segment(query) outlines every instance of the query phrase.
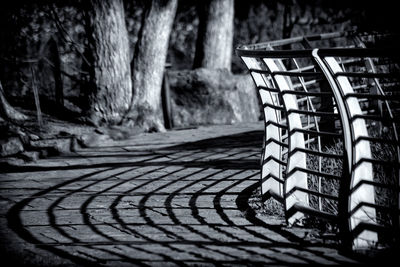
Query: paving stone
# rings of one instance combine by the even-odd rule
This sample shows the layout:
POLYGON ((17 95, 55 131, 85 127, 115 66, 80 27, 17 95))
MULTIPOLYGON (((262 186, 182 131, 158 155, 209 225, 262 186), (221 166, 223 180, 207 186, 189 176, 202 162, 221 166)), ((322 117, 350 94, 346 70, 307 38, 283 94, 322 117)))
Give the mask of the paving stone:
POLYGON ((2 173, 0 177, 0 231, 4 247, 11 238, 14 244, 11 250, 30 261, 31 257, 22 248, 29 246, 37 259, 46 258, 53 266, 60 266, 66 262, 72 264, 115 266, 185 266, 230 266, 257 265, 332 264, 356 263, 353 259, 340 255, 335 247, 326 247, 320 239, 304 240, 310 229, 287 228, 282 219, 253 212, 250 203, 243 203, 248 197, 248 189, 259 183, 258 159, 261 147, 251 147, 245 141, 242 148, 238 140, 231 148, 226 142, 226 136, 208 146, 206 139, 238 134, 248 131, 259 131, 261 145, 262 135, 262 125, 230 126, 200 127, 195 130, 176 131, 153 134, 141 134, 126 140, 111 140, 107 138, 92 140, 87 136, 90 148, 81 148, 75 153, 21 164, 21 173, 15 167, 12 172, 2 173))

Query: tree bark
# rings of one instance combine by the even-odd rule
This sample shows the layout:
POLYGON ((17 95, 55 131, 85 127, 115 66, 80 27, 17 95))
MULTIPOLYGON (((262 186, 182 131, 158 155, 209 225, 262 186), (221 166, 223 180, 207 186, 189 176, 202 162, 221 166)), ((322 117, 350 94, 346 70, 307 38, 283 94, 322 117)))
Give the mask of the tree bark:
MULTIPOLYGON (((292 21, 292 6, 293 2, 289 1, 285 1, 284 3, 283 20, 282 35, 282 39, 286 39, 291 37, 291 34, 295 23, 296 22, 292 21)), ((290 49, 291 46, 289 45, 284 49, 290 49)))
POLYGON ((198 4, 199 22, 198 35, 196 45, 196 49, 193 68, 200 68, 200 67, 212 69, 231 69, 232 50, 234 18, 234 0, 205 0, 207 1, 202 1, 198 4))
POLYGON ((26 120, 29 118, 27 116, 18 111, 12 107, 6 99, 3 88, 1 82, 0 83, 0 118, 5 119, 3 120, 21 121, 26 120))
POLYGON ((51 56, 51 60, 53 64, 53 69, 52 67, 54 77, 55 89, 55 101, 58 108, 63 109, 64 107, 64 102, 63 83, 61 71, 61 60, 58 46, 57 41, 53 38, 51 38, 48 43, 51 56))
POLYGON ((138 41, 136 45, 134 59, 132 63, 132 76, 133 90, 132 109, 128 117, 135 125, 142 128, 146 131, 161 131, 165 130, 163 120, 161 101, 161 89, 171 30, 177 7, 177 0, 151 0, 146 3, 146 10, 143 18, 143 22, 138 41))
POLYGON ((96 125, 103 124, 115 124, 120 123, 123 117, 129 108, 132 94, 131 72, 130 65, 128 34, 125 23, 125 17, 123 4, 122 0, 90 0, 83 1, 86 11, 86 28, 89 46, 89 61, 91 65, 89 69, 90 77, 88 97, 88 105, 87 110, 90 121, 96 125))

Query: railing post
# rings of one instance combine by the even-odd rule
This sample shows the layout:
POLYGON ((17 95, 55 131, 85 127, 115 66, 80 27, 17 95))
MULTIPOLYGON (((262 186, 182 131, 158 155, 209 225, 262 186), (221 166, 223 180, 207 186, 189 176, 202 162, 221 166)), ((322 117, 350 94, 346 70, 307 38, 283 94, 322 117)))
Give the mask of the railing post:
MULTIPOLYGON (((295 95, 286 94, 282 94, 283 104, 285 109, 288 128, 289 147, 288 152, 288 164, 286 170, 286 176, 284 186, 284 190, 285 208, 288 215, 288 224, 290 225, 301 222, 305 215, 299 211, 293 210, 295 204, 309 206, 308 194, 297 189, 308 189, 307 178, 307 174, 298 170, 298 168, 302 169, 306 169, 306 157, 305 153, 298 150, 296 152, 296 148, 305 148, 305 142, 303 133, 295 130, 303 128, 299 114, 290 111, 293 110, 299 110, 295 95)), ((283 70, 284 68, 282 63, 279 68, 273 59, 264 59, 276 86, 280 91, 287 90, 293 90, 293 86, 290 81, 290 80, 281 75, 274 75, 273 72, 283 70)))
POLYGON ((346 171, 350 180, 345 184, 343 180, 341 186, 349 186, 348 205, 348 209, 345 216, 348 218, 348 223, 350 234, 353 235, 352 246, 353 249, 361 249, 374 246, 378 239, 377 233, 363 228, 365 223, 372 224, 376 224, 376 212, 374 207, 375 201, 375 194, 373 185, 367 182, 373 182, 373 172, 372 163, 365 161, 372 158, 370 144, 367 140, 358 139, 363 136, 368 136, 365 120, 361 118, 354 119, 359 115, 363 115, 360 106, 355 97, 347 97, 348 94, 354 93, 353 89, 346 77, 336 77, 336 73, 342 71, 335 58, 329 57, 321 58, 318 53, 318 49, 314 49, 312 53, 314 58, 322 70, 330 85, 333 91, 334 95, 341 118, 344 138, 344 145, 346 152, 348 169, 346 171))
MULTIPOLYGON (((281 129, 272 123, 279 123, 280 119, 276 112, 270 107, 266 106, 263 108, 264 112, 265 131, 264 132, 264 145, 262 153, 261 166, 261 192, 263 199, 272 196, 281 202, 283 198, 283 181, 281 164, 277 161, 275 159, 281 160, 282 149, 280 145, 274 141, 282 142, 282 134, 281 129), (265 122, 273 122, 268 124, 265 122)), ((270 92, 262 89, 264 87, 268 87, 269 83, 263 75, 259 73, 251 72, 251 75, 256 86, 260 97, 263 104, 278 105, 278 104, 270 92)), ((261 69, 264 67, 256 58, 244 57, 242 59, 249 69, 261 69)))

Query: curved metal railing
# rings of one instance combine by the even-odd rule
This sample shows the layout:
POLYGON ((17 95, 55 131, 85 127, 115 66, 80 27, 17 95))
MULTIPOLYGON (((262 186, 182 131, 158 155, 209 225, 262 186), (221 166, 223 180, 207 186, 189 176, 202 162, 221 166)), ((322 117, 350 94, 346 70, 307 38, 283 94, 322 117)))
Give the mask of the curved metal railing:
POLYGON ((366 49, 357 37, 340 34, 326 34, 328 35, 292 39, 292 43, 288 40, 238 47, 237 52, 247 66, 256 85, 263 105, 265 124, 265 140, 262 152, 261 171, 261 191, 264 200, 273 197, 283 204, 288 225, 301 224, 312 215, 329 220, 339 225, 343 241, 354 249, 377 246, 386 243, 394 242, 393 235, 384 235, 385 231, 399 231, 399 172, 400 152, 398 134, 399 119, 397 114, 399 103, 399 67, 393 60, 393 52, 366 49), (313 49, 310 40, 325 41, 345 37, 353 44, 350 48, 322 49, 313 49), (278 45, 299 44, 304 48, 293 50, 270 50, 278 45))
POLYGON ((393 242, 393 232, 398 234, 399 218, 399 179, 400 145, 398 136, 400 119, 399 115, 400 101, 400 68, 398 59, 393 60, 397 53, 393 51, 362 49, 314 49, 313 55, 317 63, 323 71, 340 106, 342 120, 344 124, 345 138, 344 143, 347 156, 347 171, 350 179, 346 181, 347 195, 347 215, 348 227, 354 240, 352 248, 371 246, 371 242, 379 242, 378 234, 387 242, 393 242), (347 60, 362 63, 348 68, 339 63, 347 60), (377 102, 374 107, 382 107, 377 110, 371 109, 368 105, 373 102, 377 102))

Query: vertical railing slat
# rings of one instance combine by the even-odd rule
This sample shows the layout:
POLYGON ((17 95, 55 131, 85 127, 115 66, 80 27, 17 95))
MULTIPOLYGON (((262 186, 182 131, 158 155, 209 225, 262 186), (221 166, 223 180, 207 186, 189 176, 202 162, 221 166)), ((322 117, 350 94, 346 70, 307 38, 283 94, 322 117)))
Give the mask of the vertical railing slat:
MULTIPOLYGON (((354 117, 362 114, 361 108, 356 98, 352 97, 345 97, 350 94, 355 92, 346 77, 341 76, 337 77, 336 73, 343 71, 337 61, 332 57, 320 58, 317 49, 313 51, 313 55, 323 71, 333 91, 342 117, 344 137, 348 164, 349 184, 348 209, 346 217, 349 216, 349 231, 351 232, 362 223, 368 223, 372 224, 376 223, 376 212, 373 206, 375 203, 375 194, 373 185, 364 182, 373 182, 373 168, 370 162, 364 161, 372 158, 370 142, 366 140, 356 141, 360 136, 369 136, 364 118, 353 120, 354 117)), ((353 249, 374 246, 378 239, 377 233, 369 230, 364 230, 353 239, 353 249)))
MULTIPOLYGON (((307 178, 307 174, 300 171, 296 171, 297 168, 306 168, 306 157, 305 153, 299 151, 292 153, 297 148, 305 148, 304 134, 294 130, 303 128, 299 113, 289 113, 290 110, 298 110, 298 105, 295 96, 290 94, 283 94, 282 97, 285 107, 289 130, 289 146, 288 165, 286 171, 286 175, 284 187, 285 206, 286 212, 293 208, 294 205, 300 203, 305 206, 309 206, 308 194, 302 191, 296 190, 289 194, 294 188, 301 188, 308 189, 307 178)), ((276 84, 276 86, 280 91, 287 90, 293 90, 293 87, 289 79, 285 79, 285 77, 281 75, 273 75, 273 79, 276 84)), ((280 64, 280 69, 273 59, 264 59, 264 61, 271 72, 284 70, 283 64, 280 64)), ((300 212, 296 212, 287 219, 288 223, 290 225, 300 222, 304 219, 304 214, 300 212)))
MULTIPOLYGON (((276 143, 266 141, 273 139, 273 140, 282 141, 281 131, 277 126, 270 124, 265 126, 265 136, 262 159, 261 178, 261 193, 263 196, 267 194, 275 195, 283 198, 283 184, 275 179, 274 178, 282 179, 282 169, 279 163, 270 158, 276 156, 279 160, 283 149, 276 143)), ((268 87, 269 85, 260 73, 251 72, 251 74, 254 81, 259 91, 259 95, 263 104, 279 105, 269 92, 264 91, 258 88, 263 86, 268 87)), ((265 122, 269 122, 280 123, 280 119, 272 107, 264 107, 264 116, 265 122)), ((243 60, 249 69, 262 69, 263 66, 254 58, 243 57, 243 60)))

